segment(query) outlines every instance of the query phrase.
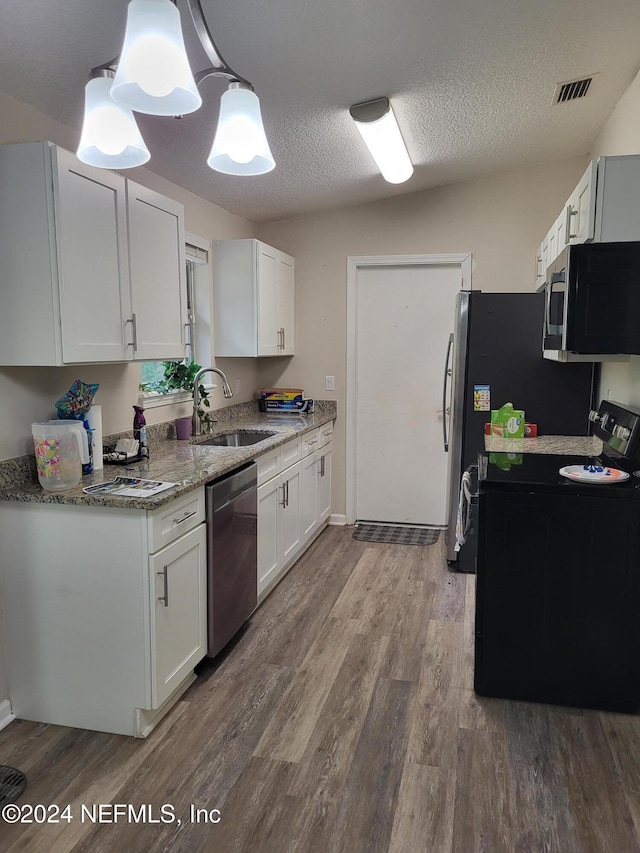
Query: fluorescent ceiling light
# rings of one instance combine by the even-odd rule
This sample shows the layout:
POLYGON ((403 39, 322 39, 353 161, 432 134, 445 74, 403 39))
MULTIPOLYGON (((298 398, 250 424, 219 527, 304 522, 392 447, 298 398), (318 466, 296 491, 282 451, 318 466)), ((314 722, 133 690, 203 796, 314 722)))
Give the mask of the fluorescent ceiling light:
POLYGON ((125 169, 147 161, 150 155, 138 130, 132 111, 153 115, 183 116, 196 110, 203 104, 197 87, 210 76, 226 78, 228 89, 222 96, 217 130, 207 163, 212 169, 234 175, 259 175, 270 171, 276 166, 265 135, 259 100, 250 83, 230 68, 221 56, 204 18, 200 0, 187 0, 194 28, 212 65, 193 76, 186 53, 179 12, 173 0, 131 0, 128 9, 127 24, 121 56, 92 70, 85 97, 85 118, 78 156, 83 161, 102 168, 125 169))
POLYGON ((388 98, 380 98, 352 106, 349 111, 361 135, 382 175, 386 181, 396 184, 404 182, 412 176, 414 170, 403 139, 388 98))

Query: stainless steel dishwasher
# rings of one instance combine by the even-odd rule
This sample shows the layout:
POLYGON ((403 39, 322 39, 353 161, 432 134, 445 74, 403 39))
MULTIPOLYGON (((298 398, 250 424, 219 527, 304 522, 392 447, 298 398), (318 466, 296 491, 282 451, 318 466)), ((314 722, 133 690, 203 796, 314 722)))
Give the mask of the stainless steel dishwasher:
POLYGON ((257 466, 252 462, 206 485, 207 565, 208 639, 208 657, 214 657, 229 642, 248 619, 257 605, 257 466))

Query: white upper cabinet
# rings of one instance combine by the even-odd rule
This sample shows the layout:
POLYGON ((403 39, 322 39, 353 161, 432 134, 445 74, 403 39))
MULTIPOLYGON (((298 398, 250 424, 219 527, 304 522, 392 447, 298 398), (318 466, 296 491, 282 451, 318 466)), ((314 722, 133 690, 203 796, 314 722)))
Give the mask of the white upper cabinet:
POLYGON ((218 357, 230 356, 243 357, 294 355, 294 259, 279 250, 253 239, 217 241, 214 245, 213 267, 214 283, 214 354, 218 357))
POLYGON ((636 214, 640 203, 640 155, 601 157, 591 162, 537 251, 535 279, 537 286, 545 282, 546 268, 557 258, 567 245, 590 242, 640 241, 640 217, 636 214))
POLYGON ((3 305, 0 314, 0 365, 56 365, 184 357, 185 313, 184 230, 182 206, 133 184, 117 174, 81 163, 74 155, 48 142, 0 146, 0 291, 3 305))
POLYGON ((598 161, 592 161, 568 200, 566 207, 566 220, 567 224, 566 243, 568 244, 588 242, 594 239, 596 187, 598 168, 598 161))
POLYGON ((184 222, 183 205, 128 180, 127 185, 127 202, 129 233, 129 252, 131 287, 131 305, 134 329, 134 359, 155 360, 183 359, 185 354, 187 315, 184 222))

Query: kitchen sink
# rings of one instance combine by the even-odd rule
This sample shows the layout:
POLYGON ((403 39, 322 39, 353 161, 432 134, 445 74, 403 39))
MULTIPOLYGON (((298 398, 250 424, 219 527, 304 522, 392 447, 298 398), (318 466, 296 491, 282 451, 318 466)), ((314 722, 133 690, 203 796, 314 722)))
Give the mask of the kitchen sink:
POLYGON ((203 445, 225 447, 242 447, 252 445, 271 437, 276 434, 275 432, 263 431, 254 431, 249 430, 245 431, 238 431, 219 435, 197 443, 203 445))

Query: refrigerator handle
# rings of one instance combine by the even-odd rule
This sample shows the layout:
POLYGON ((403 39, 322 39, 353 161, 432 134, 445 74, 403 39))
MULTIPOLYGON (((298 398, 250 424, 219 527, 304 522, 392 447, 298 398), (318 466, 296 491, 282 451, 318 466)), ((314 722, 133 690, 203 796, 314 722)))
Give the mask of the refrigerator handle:
POLYGON ((448 381, 452 374, 452 368, 450 365, 450 359, 452 351, 454 339, 454 335, 450 334, 447 348, 443 381, 442 413, 443 415, 443 437, 444 451, 449 452, 449 442, 447 426, 448 417, 450 413, 450 409, 447 405, 447 397, 448 381))

